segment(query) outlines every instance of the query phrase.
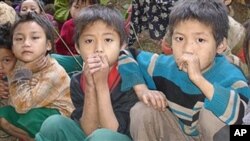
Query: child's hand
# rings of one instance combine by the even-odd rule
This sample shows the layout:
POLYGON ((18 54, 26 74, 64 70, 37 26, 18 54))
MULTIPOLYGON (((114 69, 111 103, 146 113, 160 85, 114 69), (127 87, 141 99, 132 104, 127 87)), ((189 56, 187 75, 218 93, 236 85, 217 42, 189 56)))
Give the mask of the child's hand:
POLYGON ((162 92, 154 90, 149 90, 145 84, 141 84, 134 87, 134 88, 137 95, 140 100, 141 101, 146 104, 146 105, 151 106, 155 109, 159 111, 165 111, 167 106, 167 101, 166 97, 162 92))
POLYGON ((200 66, 200 61, 197 55, 193 54, 194 53, 190 53, 186 52, 188 53, 184 53, 181 57, 177 59, 177 62, 179 69, 187 73, 188 73, 190 80, 193 81, 198 80, 196 79, 200 76, 202 76, 202 74, 200 66))
POLYGON ((159 111, 165 111, 167 106, 167 101, 165 96, 162 92, 154 90, 147 90, 142 93, 140 98, 138 98, 146 104, 146 105, 151 106, 155 109, 159 111))
POLYGON ((84 73, 86 84, 86 86, 90 88, 90 87, 95 88, 93 79, 93 75, 90 70, 91 70, 90 67, 92 66, 89 60, 91 60, 91 57, 88 57, 84 63, 84 73))
POLYGON ((110 70, 107 56, 105 54, 101 53, 98 55, 100 59, 100 66, 99 70, 95 72, 93 76, 94 78, 95 84, 103 84, 107 83, 109 71, 110 70))
POLYGON ((43 69, 47 66, 49 62, 49 58, 45 56, 41 55, 43 56, 41 56, 35 60, 31 62, 25 64, 25 66, 26 68, 31 70, 34 74, 35 73, 43 69))
MULTIPOLYGON (((85 62, 85 66, 88 67, 89 73, 93 75, 95 72, 101 69, 102 62, 101 59, 97 53, 95 53, 90 55, 86 58, 85 62)), ((85 71, 85 68, 84 69, 85 71)))
POLYGON ((9 97, 9 93, 8 82, 1 80, 0 81, 0 98, 1 98, 5 99, 9 97))
POLYGON ((33 76, 30 82, 30 84, 31 88, 35 87, 37 84, 39 80, 38 78, 34 77, 33 76))
POLYGON ((89 69, 90 74, 94 76, 93 77, 96 85, 97 83, 99 84, 103 84, 107 83, 108 76, 109 70, 109 66, 107 57, 104 54, 100 53, 95 53, 91 55, 86 59, 86 63, 89 69))

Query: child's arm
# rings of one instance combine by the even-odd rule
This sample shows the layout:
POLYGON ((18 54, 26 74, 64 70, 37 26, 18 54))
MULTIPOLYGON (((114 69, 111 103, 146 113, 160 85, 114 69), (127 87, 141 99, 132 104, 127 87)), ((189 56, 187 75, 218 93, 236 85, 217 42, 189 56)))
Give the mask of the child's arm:
POLYGON ((198 56, 194 55, 196 54, 188 53, 184 53, 183 56, 177 59, 178 60, 177 62, 179 69, 185 72, 187 72, 190 79, 194 84, 200 88, 203 93, 210 101, 213 96, 214 90, 214 89, 213 85, 203 77, 202 72, 200 68, 200 62, 198 56))
POLYGON ((223 81, 228 83, 223 85, 217 84, 213 84, 208 81, 205 77, 204 78, 200 69, 200 65, 199 60, 197 56, 193 54, 185 54, 180 58, 179 58, 177 63, 180 69, 188 73, 188 75, 191 81, 198 87, 199 87, 203 94, 206 96, 207 100, 205 100, 205 107, 209 110, 210 110, 219 118, 227 124, 241 124, 242 122, 242 118, 244 115, 245 110, 247 101, 250 97, 250 90, 248 86, 246 81, 244 81, 244 76, 241 74, 236 74, 238 73, 231 70, 228 71, 232 71, 232 75, 241 75, 242 77, 243 78, 238 77, 226 76, 223 81))
POLYGON ((0 97, 1 99, 5 99, 9 97, 9 93, 8 82, 4 81, 5 80, 0 80, 0 97))
POLYGON ((109 70, 110 70, 107 56, 104 56, 106 55, 99 53, 101 54, 98 54, 100 61, 99 60, 100 64, 99 69, 93 73, 94 83, 95 83, 97 95, 98 109, 100 124, 100 125, 102 128, 106 128, 115 131, 117 131, 119 124, 114 112, 113 109, 111 101, 111 95, 109 89, 108 83, 108 78, 109 70))
POLYGON ((154 83, 152 80, 152 78, 148 78, 147 80, 151 80, 150 83, 145 84, 144 77, 138 64, 135 58, 136 58, 139 53, 137 50, 131 49, 129 50, 122 50, 119 57, 119 63, 118 61, 119 67, 119 71, 121 75, 123 81, 122 86, 122 90, 124 91, 129 89, 133 87, 139 99, 146 104, 146 105, 151 106, 160 111, 164 111, 167 106, 167 100, 165 96, 162 92, 154 90, 149 90, 148 87, 151 87, 151 89, 155 89, 154 83), (151 86, 146 86, 149 85, 150 85, 151 86))
POLYGON ((155 90, 149 90, 147 86, 144 84, 138 84, 133 87, 137 96, 139 99, 141 101, 147 105, 147 106, 151 106, 155 109, 159 111, 165 111, 167 107, 167 101, 166 97, 162 92, 155 90))
POLYGON ((82 116, 80 120, 80 125, 81 123, 82 128, 87 135, 91 134, 94 130, 98 129, 100 125, 99 119, 98 108, 97 98, 96 89, 93 79, 93 76, 90 71, 91 71, 91 65, 92 65, 91 61, 92 57, 87 57, 89 58, 85 61, 84 68, 84 75, 81 76, 84 77, 85 77, 85 85, 84 98, 83 111, 82 116))

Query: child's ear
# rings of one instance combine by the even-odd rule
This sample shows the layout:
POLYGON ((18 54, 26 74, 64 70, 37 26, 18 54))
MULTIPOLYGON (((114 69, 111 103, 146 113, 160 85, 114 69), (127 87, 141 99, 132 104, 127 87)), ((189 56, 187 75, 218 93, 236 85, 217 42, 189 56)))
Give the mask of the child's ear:
POLYGON ((74 46, 78 54, 80 54, 80 52, 79 48, 75 42, 74 46))
POLYGON ((126 44, 125 42, 121 44, 121 50, 124 49, 128 48, 127 47, 127 42, 126 44))
POLYGON ((224 4, 227 6, 231 4, 232 0, 224 0, 224 4))
POLYGON ((218 54, 222 54, 228 47, 227 39, 225 37, 222 42, 218 45, 216 53, 217 52, 218 54))
POLYGON ((47 51, 48 51, 52 50, 52 46, 50 40, 48 40, 47 43, 47 51))

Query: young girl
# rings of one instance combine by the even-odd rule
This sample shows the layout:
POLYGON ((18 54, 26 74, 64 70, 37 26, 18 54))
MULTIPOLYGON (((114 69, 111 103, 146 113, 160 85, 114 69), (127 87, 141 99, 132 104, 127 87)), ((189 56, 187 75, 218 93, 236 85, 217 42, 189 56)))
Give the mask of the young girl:
POLYGON ((117 67, 119 51, 126 42, 127 38, 124 28, 124 21, 120 13, 113 8, 96 5, 94 5, 82 10, 76 20, 75 39, 78 51, 85 63, 83 71, 72 76, 71 81, 71 96, 75 109, 71 116, 72 120, 64 117, 55 115, 48 118, 43 124, 40 131, 36 136, 36 141, 45 141, 47 140, 54 141, 131 141, 129 125, 130 121, 129 113, 130 109, 138 100, 132 89, 125 92, 120 92, 121 84, 120 74, 118 72, 117 67))
POLYGON ((15 56, 18 60, 13 70, 8 76, 9 86, 9 104, 11 105, 0 108, 0 125, 3 130, 14 136, 25 140, 29 140, 34 137, 36 133, 40 130, 40 127, 44 120, 51 115, 57 114, 61 114, 65 116, 69 116, 73 110, 73 106, 70 97, 69 88, 70 78, 62 67, 53 59, 48 54, 53 47, 53 37, 51 24, 43 17, 31 12, 20 18, 14 25, 12 29, 12 49, 15 56))
POLYGON ((73 38, 74 27, 75 27, 73 20, 78 16, 80 10, 87 6, 99 3, 99 1, 97 0, 69 0, 70 10, 70 14, 72 18, 67 21, 64 23, 60 32, 61 39, 59 38, 57 39, 56 44, 56 51, 58 54, 67 55, 73 55, 78 54, 76 51, 75 46, 73 45, 75 45, 72 38, 73 38))
POLYGON ((58 26, 56 21, 55 21, 53 16, 49 14, 45 13, 44 13, 43 9, 44 11, 44 3, 42 1, 36 0, 22 0, 21 4, 20 2, 19 13, 20 15, 24 15, 28 13, 29 12, 34 12, 38 14, 45 15, 46 15, 46 19, 47 17, 52 24, 53 24, 56 29, 58 29, 58 26))

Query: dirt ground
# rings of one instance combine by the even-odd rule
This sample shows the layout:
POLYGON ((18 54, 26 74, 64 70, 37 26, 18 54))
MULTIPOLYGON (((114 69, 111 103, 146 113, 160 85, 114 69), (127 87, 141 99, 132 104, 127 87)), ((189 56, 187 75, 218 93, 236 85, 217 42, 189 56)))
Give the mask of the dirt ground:
POLYGON ((234 2, 232 5, 232 6, 234 10, 234 15, 233 17, 238 21, 241 23, 243 23, 249 19, 250 19, 250 7, 248 7, 242 4, 234 2))

